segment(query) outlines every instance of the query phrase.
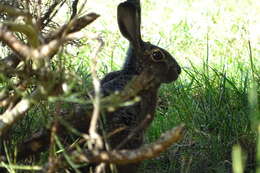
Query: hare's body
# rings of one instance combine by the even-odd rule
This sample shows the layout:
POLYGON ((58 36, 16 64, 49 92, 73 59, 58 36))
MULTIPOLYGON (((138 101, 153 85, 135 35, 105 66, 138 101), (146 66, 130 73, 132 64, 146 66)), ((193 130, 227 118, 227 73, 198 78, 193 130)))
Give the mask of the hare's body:
MULTIPOLYGON (((146 118, 147 116, 151 117, 149 119, 141 129, 132 139, 128 141, 126 145, 122 146, 122 148, 127 149, 132 149, 140 147, 143 141, 143 133, 145 129, 154 116, 156 105, 157 91, 157 87, 147 89, 143 91, 138 95, 140 97, 140 101, 130 106, 125 107, 121 108, 114 112, 108 113, 106 116, 106 121, 107 127, 110 132, 119 128, 126 127, 126 129, 110 137, 110 144, 112 148, 116 147, 130 134, 132 130, 136 129, 146 118)), ((124 75, 120 75, 114 78, 113 80, 103 84, 102 89, 105 96, 118 91, 122 91, 128 82, 132 79, 132 75, 124 75), (116 86, 113 84, 120 84, 116 86)))
MULTIPOLYGON (((153 119, 155 113, 157 98, 157 93, 159 88, 162 83, 169 83, 177 79, 181 71, 180 67, 173 57, 165 50, 142 40, 140 31, 141 13, 140 4, 138 0, 129 0, 118 5, 118 24, 122 35, 130 42, 130 46, 128 50, 125 63, 122 70, 107 74, 101 81, 101 91, 103 96, 107 96, 117 91, 122 91, 125 87, 134 77, 139 75, 145 71, 148 77, 153 77, 152 84, 148 87, 141 90, 138 94, 140 101, 129 106, 121 108, 113 112, 107 113, 106 118, 106 129, 107 133, 111 133, 119 129, 124 129, 109 137, 108 141, 111 149, 135 149, 141 146, 143 143, 144 132, 153 119), (122 145, 120 144, 131 134, 132 138, 122 145)), ((118 173, 134 173, 137 171, 138 163, 134 164, 117 166, 118 170, 118 173)))
MULTIPOLYGON (((120 144, 127 138, 129 134, 133 133, 133 130, 137 129, 140 125, 146 118, 149 115, 150 118, 142 128, 136 132, 134 132, 134 136, 125 144, 118 149, 135 149, 140 147, 143 143, 144 132, 152 120, 154 116, 156 106, 157 94, 158 87, 154 87, 147 90, 145 90, 138 95, 140 97, 140 101, 130 106, 125 107, 121 108, 114 112, 112 112, 106 115, 106 129, 108 133, 120 128, 127 127, 122 131, 117 133, 109 138, 109 144, 112 149, 114 149, 120 144)), ((117 91, 122 91, 126 85, 130 82, 134 75, 135 74, 128 74, 123 70, 121 71, 113 72, 108 74, 102 81, 102 92, 104 96, 109 95, 117 91)), ((133 164, 117 166, 118 173, 136 173, 140 163, 135 163, 133 164)))

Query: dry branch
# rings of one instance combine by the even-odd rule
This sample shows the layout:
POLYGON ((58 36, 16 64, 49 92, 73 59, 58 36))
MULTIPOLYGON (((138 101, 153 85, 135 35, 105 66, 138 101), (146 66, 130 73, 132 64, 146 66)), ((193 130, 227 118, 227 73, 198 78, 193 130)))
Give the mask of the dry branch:
POLYGON ((6 43, 15 53, 19 55, 19 56, 23 61, 27 60, 31 60, 30 59, 35 61, 38 62, 42 61, 43 59, 47 57, 47 58, 51 55, 55 54, 63 43, 64 43, 64 40, 60 39, 54 40, 47 44, 41 46, 37 49, 32 48, 26 45, 20 41, 14 36, 12 32, 7 29, 4 25, 0 24, 0 40, 6 43))
POLYGON ((82 153, 77 151, 72 152, 71 154, 73 158, 74 158, 76 163, 78 162, 82 162, 99 163, 101 162, 117 164, 126 164, 143 161, 144 160, 153 158, 157 156, 161 153, 165 151, 172 145, 182 139, 183 136, 185 131, 185 127, 183 124, 179 126, 168 131, 161 135, 159 139, 155 142, 151 144, 145 145, 137 149, 131 150, 121 150, 105 151, 98 153, 94 153, 88 150, 86 150, 82 153))
POLYGON ((28 57, 32 56, 33 49, 27 46, 16 38, 11 31, 8 30, 7 27, 2 24, 0 24, 0 41, 2 41, 6 43, 20 58, 24 60, 28 57))
POLYGON ((14 32, 18 32, 22 33, 27 36, 28 42, 30 46, 35 47, 39 46, 40 42, 38 38, 39 37, 37 32, 36 27, 35 29, 32 25, 28 24, 19 24, 11 22, 4 22, 4 24, 8 29, 9 31, 14 32))
POLYGON ((99 43, 95 51, 93 51, 93 54, 91 60, 92 60, 91 71, 92 76, 93 80, 94 92, 95 92, 93 100, 93 111, 89 129, 89 133, 90 137, 94 142, 96 149, 101 149, 103 146, 103 141, 101 137, 98 133, 97 131, 98 127, 98 122, 100 115, 100 111, 101 111, 100 107, 101 97, 101 88, 100 81, 97 74, 97 64, 98 64, 97 60, 97 56, 104 44, 103 40, 102 39, 98 39, 99 43))
POLYGON ((48 42, 55 39, 59 38, 63 35, 66 30, 67 34, 74 33, 80 31, 80 30, 88 25, 98 18, 101 15, 99 15, 95 13, 90 13, 88 14, 83 16, 79 18, 73 19, 71 23, 66 24, 59 29, 55 32, 50 34, 50 35, 46 37, 45 41, 48 42))
POLYGON ((1 60, 3 63, 7 62, 13 66, 14 68, 19 64, 20 60, 26 60, 27 58, 34 59, 38 59, 38 60, 45 57, 52 57, 56 54, 60 47, 65 42, 69 41, 76 38, 75 34, 82 29, 99 17, 99 15, 95 13, 90 13, 80 18, 76 19, 71 23, 65 25, 56 31, 55 34, 51 34, 46 38, 44 42, 48 44, 41 45, 38 49, 34 49, 26 45, 17 39, 13 34, 5 25, 1 24, 0 25, 0 41, 2 41, 6 43, 17 55, 13 54, 10 55, 3 59, 7 59, 5 60, 1 60), (70 29, 67 31, 67 35, 64 35, 65 30, 67 30, 69 25, 70 29))
MULTIPOLYGON (((122 164, 126 164, 138 162, 156 157, 161 153, 165 151, 172 145, 180 141, 184 135, 185 131, 185 127, 183 124, 170 130, 161 135, 159 139, 153 143, 146 145, 143 146, 137 149, 129 150, 121 150, 105 151, 95 152, 85 149, 87 150, 79 151, 75 150, 68 153, 71 157, 71 162, 72 160, 75 164, 80 163, 110 163, 119 165, 122 164)), ((67 167, 66 163, 65 162, 65 158, 60 158, 56 164, 56 170, 61 169, 67 167)), ((45 169, 46 169, 53 164, 50 163, 46 164, 45 169)))
MULTIPOLYGON (((51 15, 55 9, 62 0, 54 0, 54 2, 49 7, 45 13, 42 18, 39 19, 38 24, 38 25, 41 30, 45 28, 44 27, 48 25, 48 23, 52 20, 53 16, 51 16, 51 15)), ((65 3, 65 1, 62 2, 65 3)))

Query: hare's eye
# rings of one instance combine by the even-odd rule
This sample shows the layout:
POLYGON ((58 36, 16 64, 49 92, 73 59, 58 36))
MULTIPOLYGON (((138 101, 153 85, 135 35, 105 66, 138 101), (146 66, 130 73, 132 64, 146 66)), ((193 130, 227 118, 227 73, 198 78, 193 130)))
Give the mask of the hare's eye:
POLYGON ((163 52, 162 52, 158 49, 157 49, 153 51, 151 55, 151 56, 154 61, 162 61, 164 59, 164 55, 163 52))

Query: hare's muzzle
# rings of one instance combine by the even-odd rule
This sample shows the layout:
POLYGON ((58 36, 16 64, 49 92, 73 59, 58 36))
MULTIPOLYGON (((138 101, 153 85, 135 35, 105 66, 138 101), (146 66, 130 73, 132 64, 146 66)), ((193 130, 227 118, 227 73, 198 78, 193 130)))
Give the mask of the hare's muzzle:
POLYGON ((174 81, 178 79, 180 72, 181 74, 181 69, 179 65, 177 64, 170 66, 168 72, 167 77, 165 81, 165 83, 169 83, 174 81))
POLYGON ((181 67, 177 64, 176 70, 178 74, 178 76, 181 72, 181 67))

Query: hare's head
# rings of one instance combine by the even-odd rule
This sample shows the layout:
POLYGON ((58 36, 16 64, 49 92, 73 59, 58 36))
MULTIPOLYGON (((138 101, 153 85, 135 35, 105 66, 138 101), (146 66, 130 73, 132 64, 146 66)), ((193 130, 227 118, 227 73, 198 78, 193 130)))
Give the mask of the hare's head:
POLYGON ((141 10, 139 2, 135 2, 130 0, 119 4, 118 9, 118 24, 122 35, 129 40, 130 44, 127 60, 124 66, 124 69, 134 73, 140 74, 143 70, 147 70, 153 75, 154 75, 159 83, 168 83, 173 81, 177 79, 181 71, 180 67, 174 58, 165 50, 148 42, 144 42, 141 37, 140 27, 141 21, 141 10))

